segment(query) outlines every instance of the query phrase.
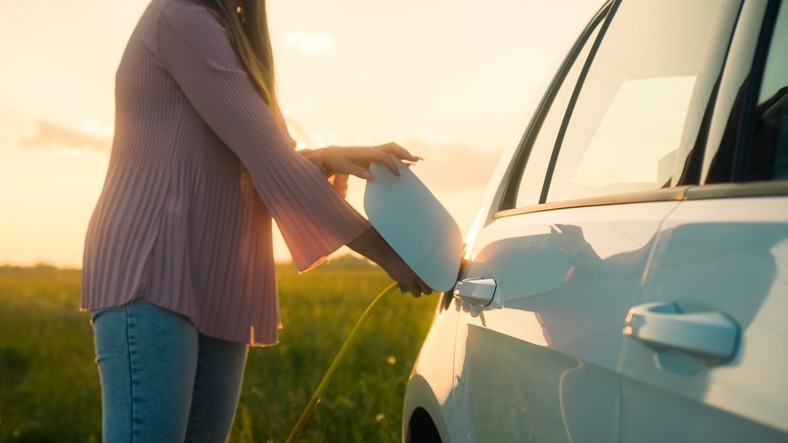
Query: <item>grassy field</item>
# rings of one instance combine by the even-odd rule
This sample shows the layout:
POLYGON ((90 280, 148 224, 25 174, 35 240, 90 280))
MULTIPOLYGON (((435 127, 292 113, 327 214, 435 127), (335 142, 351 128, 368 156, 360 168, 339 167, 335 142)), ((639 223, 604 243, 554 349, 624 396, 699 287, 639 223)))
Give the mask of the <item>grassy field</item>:
MULTIPOLYGON (((100 393, 88 314, 78 311, 80 271, 39 266, 35 268, 0 267, 0 442, 100 442, 100 393)), ((368 304, 390 281, 382 271, 358 261, 342 259, 300 276, 290 266, 281 266, 278 273, 282 319, 285 326, 278 347, 250 349, 243 392, 231 438, 232 442, 280 442, 285 440, 339 348, 368 304)), ((394 293, 384 299, 367 322, 359 338, 336 373, 299 440, 305 442, 395 442, 400 440, 401 403, 408 374, 430 323, 437 301, 435 295, 418 299, 394 293)))

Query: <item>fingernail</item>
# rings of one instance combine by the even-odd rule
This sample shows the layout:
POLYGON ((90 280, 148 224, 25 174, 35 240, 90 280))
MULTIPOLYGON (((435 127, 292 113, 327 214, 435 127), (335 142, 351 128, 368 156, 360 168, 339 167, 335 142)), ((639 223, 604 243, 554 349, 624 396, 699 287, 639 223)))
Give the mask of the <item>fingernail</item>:
POLYGON ((375 177, 370 171, 365 171, 362 175, 364 179, 371 181, 372 181, 376 178, 375 177))

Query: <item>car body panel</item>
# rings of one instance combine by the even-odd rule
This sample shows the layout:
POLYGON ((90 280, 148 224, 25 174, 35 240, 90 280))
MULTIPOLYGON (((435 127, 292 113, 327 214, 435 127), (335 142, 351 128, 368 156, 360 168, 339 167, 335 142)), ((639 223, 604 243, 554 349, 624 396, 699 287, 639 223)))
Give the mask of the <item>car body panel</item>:
POLYGON ((783 318, 788 311, 788 197, 758 197, 690 201, 682 202, 664 223, 638 304, 661 302, 675 303, 681 312, 718 312, 730 317, 740 328, 738 346, 732 358, 722 362, 667 347, 652 347, 633 339, 626 340, 622 370, 625 375, 623 389, 624 441, 660 442, 665 441, 785 441, 788 430, 788 384, 781 381, 788 370, 788 327, 783 318))
POLYGON ((454 385, 452 371, 454 355, 454 339, 458 322, 459 312, 454 309, 445 309, 445 302, 451 300, 450 295, 444 293, 444 299, 440 302, 430 329, 412 370, 405 393, 403 405, 403 426, 402 433, 403 437, 408 435, 410 418, 416 409, 423 409, 429 414, 443 441, 451 441, 448 429, 457 427, 448 423, 457 415, 453 413, 454 402, 452 398, 454 385))
POLYGON ((452 441, 500 441, 504 437, 518 441, 617 441, 619 413, 619 381, 617 372, 623 340, 621 332, 627 311, 637 300, 643 273, 661 221, 677 206, 678 202, 668 201, 622 206, 573 208, 497 218, 484 229, 471 249, 471 257, 462 279, 492 278, 497 285, 493 302, 485 308, 460 300, 454 306, 461 313, 457 330, 454 370, 455 388, 453 412, 470 418, 466 423, 450 430, 452 441))

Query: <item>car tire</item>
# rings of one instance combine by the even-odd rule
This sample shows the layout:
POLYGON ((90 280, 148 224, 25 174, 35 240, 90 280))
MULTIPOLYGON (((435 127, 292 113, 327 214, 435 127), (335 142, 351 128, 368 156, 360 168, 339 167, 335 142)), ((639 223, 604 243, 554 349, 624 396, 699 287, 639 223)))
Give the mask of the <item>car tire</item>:
POLYGON ((409 424, 405 442, 408 443, 441 443, 442 441, 438 430, 428 413, 423 409, 419 408, 413 412, 409 424))

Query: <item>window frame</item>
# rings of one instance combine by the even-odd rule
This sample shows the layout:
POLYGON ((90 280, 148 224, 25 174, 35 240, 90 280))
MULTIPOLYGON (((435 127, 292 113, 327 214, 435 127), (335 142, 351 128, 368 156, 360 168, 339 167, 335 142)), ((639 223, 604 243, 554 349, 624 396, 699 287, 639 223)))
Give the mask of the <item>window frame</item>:
POLYGON ((755 109, 761 89, 764 74, 777 18, 781 5, 781 0, 770 0, 767 5, 761 25, 757 44, 754 55, 747 86, 745 88, 745 97, 741 111, 740 128, 734 147, 731 182, 742 183, 746 182, 752 154, 752 144, 755 128, 755 118, 754 113, 744 111, 755 109))
MULTIPOLYGON (((510 173, 504 182, 504 191, 501 199, 498 204, 496 213, 515 209, 517 196, 522 176, 536 140, 544 122, 553 105, 554 101, 566 78, 589 39, 598 26, 602 26, 585 61, 579 77, 572 92, 572 96, 567 107, 564 111, 564 116, 559 133, 560 134, 565 123, 567 111, 571 106, 582 77, 604 32, 609 19, 613 14, 613 4, 618 2, 615 0, 607 0, 593 16, 570 49, 560 66, 539 103, 518 147, 517 152, 513 157, 511 164, 510 173)), ((542 185, 543 189, 549 178, 545 178, 542 185)), ((550 162, 554 161, 551 154, 550 162)), ((540 197, 540 204, 544 199, 540 197)), ((555 152, 555 144, 552 151, 555 152)), ((548 163, 548 171, 550 167, 548 163)))
MULTIPOLYGON (((735 114, 733 108, 724 112, 715 109, 712 121, 725 127, 727 121, 735 116, 738 128, 733 145, 730 172, 722 181, 707 184, 709 170, 702 171, 700 187, 719 187, 721 191, 697 192, 691 193, 694 198, 705 195, 716 197, 724 195, 723 189, 737 189, 733 194, 743 196, 739 186, 721 186, 736 183, 740 184, 757 183, 748 180, 750 162, 755 125, 755 116, 752 111, 756 106, 760 92, 778 13, 781 6, 781 0, 769 0, 758 23, 738 23, 733 38, 739 40, 746 39, 752 28, 756 29, 757 36, 754 48, 742 48, 746 51, 734 51, 733 44, 726 65, 744 63, 750 67, 741 88, 742 92, 741 105, 735 114), (741 26, 746 27, 742 31, 741 26)), ((708 154, 717 154, 717 147, 708 145, 708 139, 703 151, 703 162, 705 165, 708 154)), ((728 93, 735 95, 736 91, 731 90, 737 86, 723 78, 720 87, 729 89, 728 93)), ((773 190, 776 186, 753 186, 754 195, 760 195, 758 190, 768 189, 773 190)), ((723 76, 736 74, 727 74, 734 69, 723 69, 723 76)), ((771 190, 765 195, 773 195, 771 190)))
MULTIPOLYGON (((749 122, 739 121, 740 130, 734 145, 735 157, 727 181, 709 184, 705 184, 709 171, 701 171, 701 185, 691 187, 686 196, 686 200, 697 200, 766 197, 783 197, 788 195, 788 180, 746 181, 747 169, 744 165, 736 165, 736 158, 746 157, 748 165, 751 148, 752 130, 754 130, 754 117, 750 112, 749 122), (748 133, 742 134, 741 125, 748 133)), ((742 30, 738 29, 742 23, 740 19, 734 34, 734 40, 746 39, 748 31, 757 25, 757 44, 748 51, 738 52, 731 50, 726 66, 730 63, 741 63, 741 60, 747 60, 750 65, 748 85, 744 86, 748 96, 746 100, 754 105, 760 93, 761 85, 779 8, 783 6, 781 0, 770 0, 757 20, 743 24, 749 28, 742 30), (754 75, 758 80, 751 81, 754 75)), ((727 112, 715 112, 712 119, 725 121, 730 117, 731 109, 727 112)), ((702 163, 713 148, 706 143, 703 153, 702 163)), ((723 69, 724 77, 729 69, 723 69)))

